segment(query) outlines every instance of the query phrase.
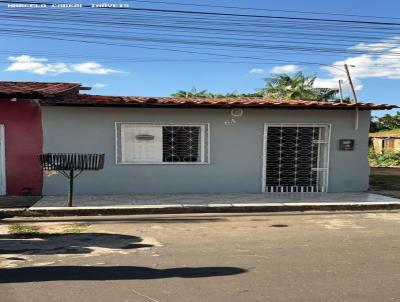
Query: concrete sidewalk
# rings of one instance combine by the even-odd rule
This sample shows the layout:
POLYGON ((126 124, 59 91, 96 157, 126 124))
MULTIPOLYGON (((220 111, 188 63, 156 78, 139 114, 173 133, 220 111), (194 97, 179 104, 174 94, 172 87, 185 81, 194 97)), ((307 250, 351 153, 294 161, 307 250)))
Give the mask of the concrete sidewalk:
MULTIPOLYGON (((400 199, 364 192, 359 192, 355 193, 242 193, 220 194, 174 194, 152 195, 78 195, 74 197, 73 205, 77 207, 128 206, 140 206, 144 205, 149 206, 162 205, 187 206, 191 205, 198 206, 210 206, 218 204, 228 205, 243 204, 247 205, 252 204, 258 205, 263 204, 322 203, 356 203, 375 202, 379 203, 400 202, 400 199)), ((62 207, 66 206, 66 196, 45 196, 30 209, 48 207, 62 207)))
POLYGON ((227 213, 250 212, 277 212, 300 211, 348 211, 371 210, 389 210, 400 209, 400 199, 362 192, 364 193, 310 193, 296 194, 292 193, 270 194, 190 194, 168 195, 135 195, 93 196, 77 196, 74 201, 74 207, 65 207, 66 197, 45 197, 28 210, 14 209, 0 210, 0 216, 68 216, 79 215, 83 216, 94 215, 125 215, 148 214, 172 214, 195 213, 227 213))
POLYGON ((32 206, 39 201, 42 197, 40 196, 0 196, 0 208, 28 208, 32 206))

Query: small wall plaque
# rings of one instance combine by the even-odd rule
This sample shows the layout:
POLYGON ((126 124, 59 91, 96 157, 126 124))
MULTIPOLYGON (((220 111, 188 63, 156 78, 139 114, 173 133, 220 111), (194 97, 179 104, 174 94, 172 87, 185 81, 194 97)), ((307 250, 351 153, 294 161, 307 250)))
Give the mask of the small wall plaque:
POLYGON ((354 139, 340 139, 339 142, 339 150, 344 151, 353 151, 354 149, 354 139))

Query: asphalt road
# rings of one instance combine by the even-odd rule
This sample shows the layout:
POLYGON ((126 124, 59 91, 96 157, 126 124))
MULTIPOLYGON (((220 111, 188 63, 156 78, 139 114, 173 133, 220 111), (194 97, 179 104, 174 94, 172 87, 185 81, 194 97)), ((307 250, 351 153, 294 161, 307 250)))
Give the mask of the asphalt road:
POLYGON ((232 215, 176 215, 82 218, 9 219, 0 221, 0 302, 51 301, 88 301, 105 302, 136 301, 140 302, 221 301, 231 302, 240 301, 325 301, 356 301, 369 302, 400 301, 400 212, 376 212, 372 213, 339 213, 232 215), (53 234, 36 239, 12 239, 7 233, 9 226, 18 223, 36 225, 53 234), (89 223, 81 226, 84 233, 60 234, 61 230, 77 223, 89 223))

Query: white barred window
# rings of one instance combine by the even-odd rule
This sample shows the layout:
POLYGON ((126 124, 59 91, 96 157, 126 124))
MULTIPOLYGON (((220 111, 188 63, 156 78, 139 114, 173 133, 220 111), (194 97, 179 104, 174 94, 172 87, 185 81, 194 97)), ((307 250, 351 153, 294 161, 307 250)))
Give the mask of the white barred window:
POLYGON ((117 123, 116 133, 117 135, 117 163, 128 164, 189 164, 208 163, 208 124, 158 124, 124 123, 117 123))

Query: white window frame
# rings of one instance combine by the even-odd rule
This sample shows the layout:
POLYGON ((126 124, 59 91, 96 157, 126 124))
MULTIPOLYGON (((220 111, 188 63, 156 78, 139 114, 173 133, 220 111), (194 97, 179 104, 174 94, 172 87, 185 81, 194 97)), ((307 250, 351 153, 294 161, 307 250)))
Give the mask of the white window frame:
POLYGON ((115 122, 115 164, 118 165, 210 165, 210 123, 184 123, 142 122, 115 122), (201 143, 201 162, 164 162, 126 161, 122 161, 122 157, 118 155, 121 154, 124 147, 124 142, 121 140, 122 136, 122 125, 138 125, 161 126, 175 126, 179 127, 190 126, 195 126, 200 127, 201 143), (119 150, 119 146, 121 146, 121 150, 119 150))
POLYGON ((5 126, 1 124, 0 125, 0 195, 5 195, 6 193, 6 169, 5 150, 5 126))
MULTIPOLYGON (((326 168, 321 168, 317 171, 324 171, 324 178, 322 184, 322 188, 321 193, 328 192, 329 188, 329 182, 330 160, 330 151, 331 135, 332 127, 330 123, 264 123, 263 132, 263 140, 262 147, 263 145, 262 156, 262 164, 261 187, 261 192, 266 194, 266 175, 267 153, 267 143, 268 127, 277 127, 275 126, 292 127, 298 126, 305 127, 322 127, 326 128, 327 133, 326 148, 323 160, 326 168)), ((309 194, 304 192, 299 194, 309 194)), ((270 194, 275 194, 273 193, 267 193, 270 194)), ((292 194, 297 194, 296 192, 292 194)))

